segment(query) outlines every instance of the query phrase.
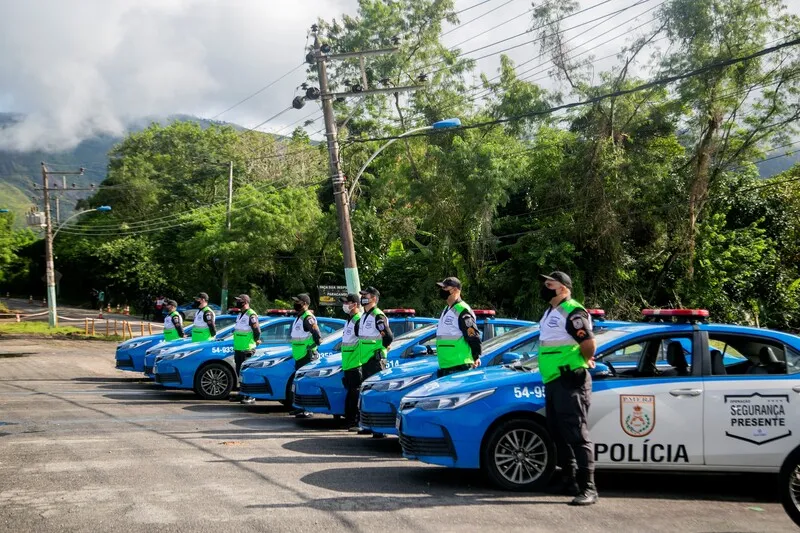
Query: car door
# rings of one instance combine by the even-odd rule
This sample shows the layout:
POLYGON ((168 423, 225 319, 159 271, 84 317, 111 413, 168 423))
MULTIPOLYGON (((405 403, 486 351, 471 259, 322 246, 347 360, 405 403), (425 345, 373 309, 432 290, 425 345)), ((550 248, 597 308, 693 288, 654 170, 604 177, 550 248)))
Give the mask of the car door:
POLYGON ((714 332, 709 332, 709 351, 704 367, 705 456, 707 465, 718 467, 748 467, 774 469, 780 467, 787 454, 795 447, 800 428, 800 352, 776 338, 748 333, 714 332), (767 359, 773 359, 777 363, 769 364, 767 359))
POLYGON ((659 361, 665 344, 668 349, 685 355, 685 345, 696 351, 701 340, 692 328, 680 326, 667 332, 645 334, 607 348, 597 354, 596 359, 613 369, 609 376, 595 376, 589 414, 590 433, 594 443, 596 463, 599 467, 634 469, 679 469, 703 464, 702 408, 703 394, 703 380, 699 367, 664 368, 659 361), (614 367, 615 357, 619 365, 614 367))

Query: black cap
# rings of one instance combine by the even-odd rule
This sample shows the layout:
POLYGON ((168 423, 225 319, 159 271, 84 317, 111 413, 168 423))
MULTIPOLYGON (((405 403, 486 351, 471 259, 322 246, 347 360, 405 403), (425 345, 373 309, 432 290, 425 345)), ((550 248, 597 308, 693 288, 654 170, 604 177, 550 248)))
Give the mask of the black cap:
POLYGON ((301 302, 310 305, 311 301, 310 297, 307 293, 303 293, 296 296, 292 296, 292 300, 296 302, 301 302))
POLYGON ((250 297, 246 294, 239 294, 235 299, 236 301, 240 301, 244 303, 249 304, 250 302, 250 297))
POLYGON ((353 293, 351 293, 344 297, 340 297, 339 300, 342 303, 359 303, 359 299, 357 295, 353 293))
POLYGON ((558 282, 562 284, 571 290, 572 290, 572 282, 570 277, 566 273, 559 271, 555 271, 547 275, 540 274, 540 278, 544 280, 549 280, 558 282))
POLYGON ((176 301, 172 299, 168 299, 164 301, 165 305, 171 306, 178 307, 177 301, 176 301))
POLYGON ((198 300, 203 299, 207 301, 209 300, 209 298, 208 294, 204 292, 199 292, 195 298, 195 300, 198 300))
POLYGON ((368 286, 368 287, 360 291, 361 296, 362 295, 373 295, 379 298, 380 296, 380 292, 376 288, 372 286, 368 286))
POLYGON ((452 287, 460 290, 463 287, 459 279, 455 277, 447 277, 443 281, 435 283, 441 288, 448 287, 452 287))

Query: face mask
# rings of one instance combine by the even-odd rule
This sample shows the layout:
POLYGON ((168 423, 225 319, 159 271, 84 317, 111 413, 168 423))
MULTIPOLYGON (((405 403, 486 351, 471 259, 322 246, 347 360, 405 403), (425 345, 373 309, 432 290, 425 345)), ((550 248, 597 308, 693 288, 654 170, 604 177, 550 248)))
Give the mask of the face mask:
POLYGON ((361 298, 361 303, 363 306, 367 306, 371 303, 370 302, 369 298, 361 298))
POLYGON ((343 304, 342 309, 343 307, 343 311, 347 314, 350 314, 351 310, 351 308, 349 304, 343 304))
POLYGON ((549 302, 558 295, 555 289, 551 289, 544 285, 543 284, 540 290, 540 295, 543 300, 549 302))
POLYGON ((446 300, 450 297, 451 293, 449 291, 442 289, 440 289, 439 292, 439 297, 444 300, 446 300))
POLYGON ((294 305, 294 309, 298 312, 300 312, 304 310, 304 304, 300 302, 295 302, 294 305))

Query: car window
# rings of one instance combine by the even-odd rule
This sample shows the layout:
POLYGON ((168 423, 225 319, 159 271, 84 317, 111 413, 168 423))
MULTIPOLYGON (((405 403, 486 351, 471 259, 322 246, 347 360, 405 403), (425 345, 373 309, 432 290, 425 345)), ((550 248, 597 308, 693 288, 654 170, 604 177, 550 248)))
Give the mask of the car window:
POLYGON ((754 375, 795 373, 800 372, 798 357, 797 353, 777 340, 747 335, 709 333, 709 340, 711 371, 711 376, 732 375, 754 375))
POLYGON ((517 328, 522 327, 519 325, 494 325, 494 337, 498 337, 506 334, 517 328))
POLYGON ((390 323, 390 328, 394 336, 396 337, 406 332, 407 323, 403 321, 404 322, 398 322, 390 323))
POLYGON ((688 336, 656 336, 633 340, 627 344, 617 347, 613 350, 599 353, 595 358, 609 367, 611 378, 647 378, 689 376, 692 372, 692 338, 688 336))
POLYGON ((319 328, 322 336, 328 335, 337 331, 338 331, 338 327, 337 329, 333 324, 320 322, 319 324, 319 328))
POLYGON ((220 330, 231 325, 235 323, 236 319, 234 318, 216 318, 215 323, 217 330, 220 330))
POLYGON ((261 338, 262 342, 288 342, 290 339, 290 335, 292 324, 291 322, 283 322, 281 323, 273 324, 268 326, 262 330, 261 338))
POLYGON ((413 325, 413 329, 419 329, 424 327, 430 325, 429 323, 419 322, 414 322, 413 325))

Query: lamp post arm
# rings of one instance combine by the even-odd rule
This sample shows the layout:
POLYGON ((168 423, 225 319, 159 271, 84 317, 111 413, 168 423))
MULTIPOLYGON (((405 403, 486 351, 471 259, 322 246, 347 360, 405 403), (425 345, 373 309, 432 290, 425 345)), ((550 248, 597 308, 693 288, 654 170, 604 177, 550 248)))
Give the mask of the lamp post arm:
POLYGON ((86 213, 96 211, 96 209, 88 209, 90 210, 86 210, 75 213, 66 219, 58 226, 53 234, 52 239, 54 239, 60 229, 65 226, 68 221, 73 218, 86 213))
POLYGON ((348 197, 351 196, 357 183, 361 176, 368 166, 383 150, 401 138, 414 133, 427 130, 433 129, 433 126, 426 126, 406 131, 396 138, 390 140, 379 148, 376 152, 374 152, 362 167, 356 176, 348 192, 348 197))

